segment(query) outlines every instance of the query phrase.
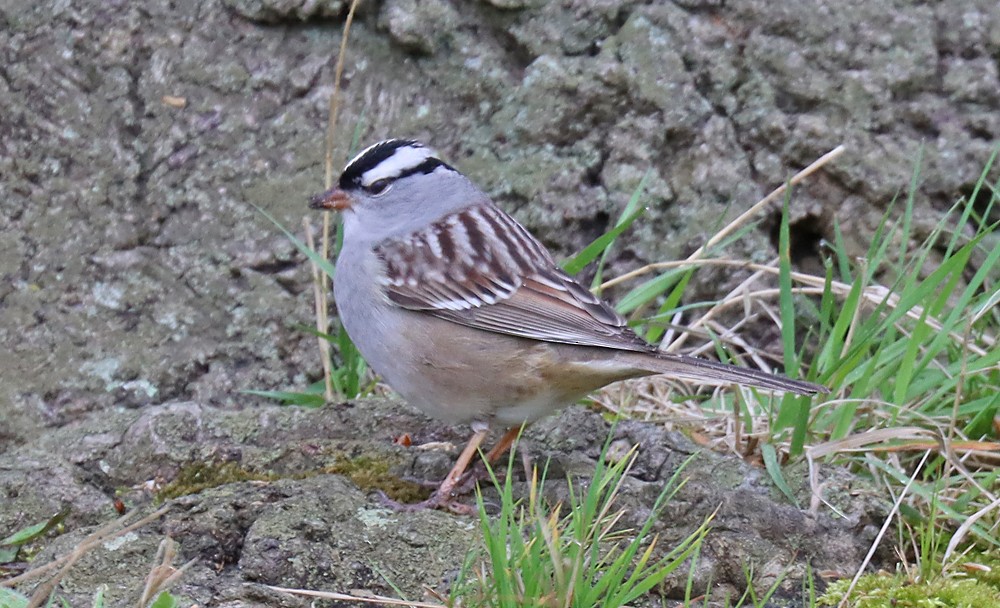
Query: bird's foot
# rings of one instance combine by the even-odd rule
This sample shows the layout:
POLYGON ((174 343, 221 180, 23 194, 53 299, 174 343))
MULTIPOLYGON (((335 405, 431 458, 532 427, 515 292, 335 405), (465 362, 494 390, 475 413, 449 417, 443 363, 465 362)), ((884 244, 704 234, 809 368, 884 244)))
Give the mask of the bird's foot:
MULTIPOLYGON (((486 465, 480 461, 464 473, 457 481, 454 488, 453 493, 460 496, 470 493, 474 490, 477 484, 481 482, 488 482, 492 483, 492 478, 486 465)), ((502 481, 504 478, 504 473, 498 470, 494 470, 497 481, 502 481)))
POLYGON ((474 514, 476 510, 475 506, 466 504, 456 500, 454 493, 450 491, 446 493, 439 489, 432 493, 430 497, 423 501, 415 503, 401 503, 392 499, 382 492, 378 491, 380 504, 394 511, 407 513, 438 509, 448 511, 460 515, 469 515, 474 514))

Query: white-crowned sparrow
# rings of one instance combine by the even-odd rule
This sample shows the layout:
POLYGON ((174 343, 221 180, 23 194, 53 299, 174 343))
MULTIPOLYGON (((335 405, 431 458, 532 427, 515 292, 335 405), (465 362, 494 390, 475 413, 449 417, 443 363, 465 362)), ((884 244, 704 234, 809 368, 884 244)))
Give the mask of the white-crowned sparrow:
POLYGON ((616 311, 559 268, 545 247, 466 177, 440 159, 433 150, 413 140, 391 139, 368 147, 348 163, 334 188, 313 198, 310 206, 343 213, 343 246, 336 262, 335 297, 339 318, 367 362, 404 399, 427 414, 450 423, 473 423, 475 433, 459 462, 425 506, 447 506, 456 481, 494 423, 515 428, 558 410, 600 387, 619 380, 657 374, 703 383, 733 383, 802 394, 825 392, 822 386, 712 361, 658 351, 635 334, 616 311))

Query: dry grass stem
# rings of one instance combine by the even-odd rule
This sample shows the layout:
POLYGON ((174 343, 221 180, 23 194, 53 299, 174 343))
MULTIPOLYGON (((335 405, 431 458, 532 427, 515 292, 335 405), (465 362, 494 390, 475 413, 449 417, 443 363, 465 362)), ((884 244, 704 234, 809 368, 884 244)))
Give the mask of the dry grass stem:
POLYGON ((333 157, 340 106, 340 91, 349 34, 355 13, 360 0, 353 0, 347 13, 341 38, 338 57, 335 65, 334 86, 329 102, 328 122, 326 136, 325 159, 325 175, 324 182, 327 189, 333 186, 334 161, 333 157))
MULTIPOLYGON (((969 349, 964 347, 961 351, 961 368, 956 382, 955 393, 952 403, 952 407, 951 418, 949 426, 949 440, 953 440, 958 431, 959 410, 964 392, 964 381, 968 374, 969 349)), ((971 315, 966 324, 965 333, 963 344, 967 344, 972 342, 971 337, 973 327, 971 315)))
POLYGON ((942 557, 942 561, 947 569, 950 556, 954 553, 959 545, 964 539, 968 533, 978 520, 993 511, 1000 510, 1000 499, 994 499, 992 502, 967 518, 956 530, 952 536, 942 557))
POLYGON ((265 588, 284 593, 331 600, 360 602, 391 606, 405 606, 413 608, 448 608, 444 605, 435 603, 400 600, 399 599, 375 595, 371 597, 362 597, 332 592, 327 592, 304 589, 288 588, 266 585, 264 585, 265 588))
POLYGON ((26 608, 36 608, 44 604, 75 563, 89 552, 94 547, 143 527, 156 520, 169 511, 171 506, 167 505, 134 523, 126 526, 126 522, 133 517, 134 513, 129 513, 103 526, 83 539, 73 550, 43 565, 32 569, 20 575, 0 582, 0 586, 9 587, 43 576, 54 570, 58 571, 47 580, 37 586, 32 594, 26 608))
MULTIPOLYGON (((821 498, 822 486, 819 482, 819 459, 833 454, 854 453, 884 453, 894 462, 897 469, 903 468, 895 456, 900 453, 917 452, 934 453, 945 459, 946 463, 970 485, 957 488, 956 493, 965 492, 963 488, 974 487, 988 500, 996 502, 997 496, 981 484, 962 462, 961 454, 965 457, 987 453, 1000 454, 1000 443, 968 440, 954 441, 942 431, 913 426, 874 429, 855 434, 844 438, 808 447, 805 453, 808 465, 810 486, 812 490, 811 512, 817 512, 820 502, 827 502, 821 498)), ((949 501, 947 493, 943 493, 939 499, 949 501)))
POLYGON ((157 596, 163 591, 165 591, 185 573, 191 566, 197 562, 197 558, 190 560, 179 568, 175 568, 172 564, 176 556, 176 543, 168 537, 163 539, 160 544, 155 558, 153 566, 147 576, 143 590, 136 608, 145 608, 157 596))
POLYGON ((663 349, 669 352, 676 352, 691 335, 690 330, 703 325, 724 309, 730 306, 743 304, 746 308, 752 298, 752 294, 749 290, 749 286, 763 276, 778 260, 774 260, 770 265, 761 265, 748 277, 740 283, 712 307, 695 320, 677 336, 673 343, 666 345, 663 349))
POLYGON ((893 506, 872 544, 869 550, 854 576, 840 603, 838 604, 838 608, 845 608, 848 604, 850 596, 874 555, 876 550, 894 518, 898 512, 903 499, 907 494, 909 490, 922 470, 927 459, 932 452, 926 451, 898 497, 894 502, 893 506))
MULTIPOLYGON (((970 324, 978 323, 985 315, 994 311, 1000 306, 1000 289, 997 289, 987 301, 983 305, 977 313, 970 318, 970 324)), ((995 341, 995 336, 991 339, 995 341)))
POLYGON ((787 183, 783 184, 745 211, 717 233, 688 257, 687 261, 693 261, 699 258, 708 250, 734 232, 765 208, 784 194, 788 187, 798 184, 815 172, 841 155, 846 149, 844 145, 839 145, 822 156, 792 177, 787 183))
MULTIPOLYGON (((322 333, 329 333, 328 304, 324 279, 325 275, 315 262, 310 261, 311 272, 312 270, 316 330, 322 333)), ((330 344, 328 340, 318 335, 317 339, 321 355, 321 360, 324 376, 325 394, 328 401, 333 401, 332 364, 330 353, 330 344)), ((303 221, 305 240, 307 245, 310 249, 315 250, 313 231, 309 219, 304 217, 303 221)))
POLYGON ((737 453, 742 452, 743 440, 743 428, 740 412, 747 409, 747 404, 740 402, 744 401, 740 397, 741 393, 737 392, 732 404, 732 425, 731 429, 732 443, 732 449, 737 453))
POLYGON ((805 455, 810 464, 817 459, 837 453, 860 452, 870 452, 876 449, 877 444, 885 444, 890 441, 931 440, 937 448, 940 444, 941 435, 933 430, 915 426, 900 427, 875 429, 869 430, 840 439, 826 442, 806 448, 805 455))
POLYGON ((759 369, 767 371, 773 371, 769 363, 765 360, 760 351, 752 346, 742 338, 739 332, 741 328, 755 318, 755 314, 740 319, 733 327, 727 328, 717 323, 713 322, 709 323, 709 329, 722 341, 735 346, 746 352, 752 361, 756 364, 759 369))
MULTIPOLYGON (((360 0, 353 0, 349 8, 341 38, 340 48, 335 67, 334 86, 329 102, 329 108, 324 163, 325 175, 324 179, 325 189, 330 189, 333 184, 333 176, 334 168, 333 153, 340 106, 340 91, 348 39, 351 25, 360 0)), ((316 304, 315 314, 318 330, 326 334, 329 330, 328 307, 329 277, 326 273, 317 273, 314 268, 314 282, 318 274, 320 296, 316 304)), ((330 371, 329 354, 329 344, 320 338, 320 348, 325 377, 325 391, 327 400, 332 401, 334 397, 330 371)), ((330 259, 331 245, 331 212, 323 211, 322 255, 326 260, 330 259)), ((309 248, 314 248, 311 242, 309 248)))

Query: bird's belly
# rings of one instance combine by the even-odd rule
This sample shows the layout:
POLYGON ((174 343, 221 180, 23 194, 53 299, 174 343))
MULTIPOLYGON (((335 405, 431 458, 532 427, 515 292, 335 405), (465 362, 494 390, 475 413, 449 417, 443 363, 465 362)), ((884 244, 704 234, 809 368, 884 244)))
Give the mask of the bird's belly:
MULTIPOLYGON (((535 420, 570 403, 583 395, 568 395, 547 386, 540 372, 551 357, 548 345, 473 329, 421 314, 420 323, 409 323, 405 331, 411 335, 408 343, 414 345, 407 366, 384 375, 391 386, 412 404, 430 416, 454 423, 495 420, 507 426, 535 420)), ((406 313, 412 316, 421 313, 406 313)))
MULTIPOLYGON (((338 313, 345 328, 370 366, 392 388, 413 406, 430 416, 452 424, 480 421, 512 426, 536 420, 578 400, 594 389, 627 376, 619 367, 606 367, 601 364, 605 349, 557 345, 473 329, 420 312, 411 311, 390 305, 384 307, 360 306, 360 302, 378 301, 383 296, 344 298, 343 284, 366 285, 365 281, 336 281, 338 313)), ((339 264, 337 279, 345 278, 345 273, 363 271, 357 267, 343 268, 339 264)))

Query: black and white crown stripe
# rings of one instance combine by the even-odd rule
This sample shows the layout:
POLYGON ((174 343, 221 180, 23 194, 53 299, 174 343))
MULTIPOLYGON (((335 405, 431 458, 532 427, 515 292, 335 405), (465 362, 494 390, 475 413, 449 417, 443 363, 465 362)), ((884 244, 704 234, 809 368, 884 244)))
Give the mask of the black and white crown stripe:
POLYGON ((441 166, 454 171, 450 166, 439 159, 435 151, 414 140, 391 139, 371 145, 354 157, 346 166, 339 180, 338 186, 344 190, 368 187, 380 180, 393 180, 418 173, 429 173, 441 166))

